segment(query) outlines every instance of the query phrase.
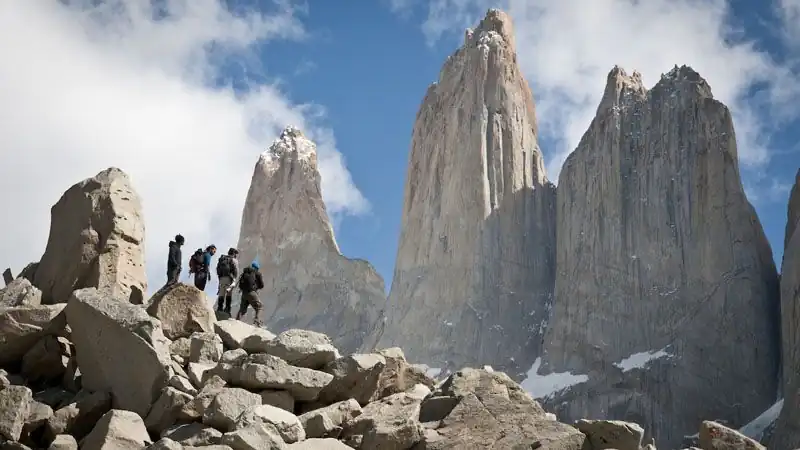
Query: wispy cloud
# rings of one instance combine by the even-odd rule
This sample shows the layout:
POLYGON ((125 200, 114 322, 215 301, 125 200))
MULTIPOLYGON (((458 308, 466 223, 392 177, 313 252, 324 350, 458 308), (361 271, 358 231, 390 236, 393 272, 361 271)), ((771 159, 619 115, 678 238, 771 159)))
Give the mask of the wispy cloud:
MULTIPOLYGON (((615 65, 641 72, 646 85, 651 86, 675 65, 689 64, 708 80, 716 97, 731 107, 736 126, 740 159, 745 167, 761 168, 770 158, 770 134, 775 127, 797 118, 800 95, 800 76, 789 66, 779 64, 731 23, 731 10, 725 0, 654 0, 643 2, 624 0, 599 0, 588 2, 581 0, 433 0, 415 5, 427 9, 427 16, 421 28, 429 42, 438 42, 444 38, 461 36, 465 27, 474 25, 488 7, 498 7, 508 10, 515 22, 517 50, 522 67, 534 91, 541 133, 555 146, 546 148, 549 178, 556 179, 565 158, 577 144, 590 123, 602 94, 607 72, 615 65)), ((780 0, 787 5, 787 18, 799 0, 780 0)))
POLYGON ((167 241, 177 233, 186 235, 189 247, 201 247, 213 241, 222 248, 236 243, 243 203, 257 156, 287 123, 299 126, 318 143, 323 193, 329 210, 336 215, 366 212, 369 204, 354 185, 331 130, 324 126, 324 110, 316 106, 295 104, 277 85, 262 82, 245 93, 219 83, 230 64, 250 64, 253 46, 270 40, 307 38, 306 30, 296 15, 304 9, 288 1, 258 2, 269 9, 227 9, 221 0, 165 0, 157 2, 135 0, 0 2, 0 22, 4 49, 0 64, 0 142, 4 157, 0 169, 0 191, 6 212, 0 219, 0 256, 16 270, 41 256, 48 234, 49 208, 71 184, 113 165, 129 172, 143 200, 147 237, 147 261, 151 284, 162 283, 167 241))

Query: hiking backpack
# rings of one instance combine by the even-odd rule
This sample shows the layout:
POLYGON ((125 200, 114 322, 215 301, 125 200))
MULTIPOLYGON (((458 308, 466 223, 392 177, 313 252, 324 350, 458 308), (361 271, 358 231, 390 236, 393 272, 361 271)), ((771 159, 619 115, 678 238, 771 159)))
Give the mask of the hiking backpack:
POLYGON ((248 267, 243 272, 239 280, 238 286, 241 290, 241 291, 246 293, 255 291, 257 286, 256 277, 256 272, 248 267))
POLYGON ((220 257, 216 267, 217 277, 230 277, 233 272, 233 263, 232 258, 228 255, 224 255, 220 257))
POLYGON ((203 262, 204 258, 203 257, 203 250, 200 248, 194 252, 189 261, 189 273, 197 273, 202 270, 204 265, 203 262))

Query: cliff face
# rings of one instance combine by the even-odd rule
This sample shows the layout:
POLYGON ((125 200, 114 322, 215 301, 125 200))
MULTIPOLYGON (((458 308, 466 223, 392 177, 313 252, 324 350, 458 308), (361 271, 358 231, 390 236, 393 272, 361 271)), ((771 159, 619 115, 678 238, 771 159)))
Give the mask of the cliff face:
POLYGON ((646 91, 637 72, 628 77, 619 67, 611 71, 597 115, 561 172, 558 189, 558 228, 556 301, 544 344, 546 357, 538 375, 567 372, 588 377, 588 381, 556 393, 539 393, 565 417, 605 417, 637 421, 653 432, 660 446, 675 448, 704 418, 724 419, 739 427, 774 403, 779 366, 778 321, 778 279, 771 252, 757 216, 745 196, 739 174, 734 130, 728 108, 714 99, 706 81, 685 65, 666 74, 652 90, 646 91))
POLYGON ((352 352, 361 346, 365 335, 376 323, 380 306, 385 302, 384 282, 370 264, 362 260, 352 260, 342 256, 335 240, 320 190, 320 177, 317 167, 316 145, 295 128, 289 126, 257 162, 243 212, 238 248, 241 252, 240 263, 243 267, 255 260, 259 260, 265 283, 261 295, 265 325, 275 333, 291 328, 303 328, 329 334, 341 350, 352 352))
POLYGON ((554 276, 554 215, 555 187, 547 181, 536 134, 535 110, 531 92, 517 64, 512 22, 505 13, 491 9, 475 30, 467 30, 463 47, 450 56, 439 74, 439 81, 428 89, 414 124, 408 173, 405 187, 401 235, 385 322, 378 331, 379 346, 401 345, 410 359, 440 368, 489 364, 514 376, 540 352, 541 336, 551 302, 554 276))
POLYGON ((800 372, 800 233, 798 229, 800 222, 800 169, 789 199, 780 284, 781 300, 781 321, 783 369, 783 406, 768 448, 795 448, 800 446, 800 372))

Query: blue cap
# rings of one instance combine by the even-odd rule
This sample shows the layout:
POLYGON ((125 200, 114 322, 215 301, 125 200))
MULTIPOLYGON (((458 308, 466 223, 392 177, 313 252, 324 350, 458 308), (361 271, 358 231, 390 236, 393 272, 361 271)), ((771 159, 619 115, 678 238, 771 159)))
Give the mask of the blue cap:
POLYGON ((251 264, 251 267, 257 270, 260 269, 260 265, 255 261, 254 260, 251 264))

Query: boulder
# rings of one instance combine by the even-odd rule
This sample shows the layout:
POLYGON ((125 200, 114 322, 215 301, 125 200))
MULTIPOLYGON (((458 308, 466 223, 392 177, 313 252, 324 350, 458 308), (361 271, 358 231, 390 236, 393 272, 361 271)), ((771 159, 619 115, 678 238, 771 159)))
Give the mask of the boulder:
POLYGON ((190 351, 189 362, 196 363, 213 364, 217 363, 221 359, 223 352, 223 342, 219 336, 212 332, 205 333, 193 333, 190 338, 190 351))
POLYGON ((43 335, 45 330, 50 324, 64 309, 64 304, 59 305, 21 306, 9 308, 0 308, 0 366, 16 363, 36 344, 43 335))
POLYGON ((511 448, 515 445, 524 445, 533 448, 556 448, 562 450, 582 450, 586 436, 574 427, 552 420, 536 402, 516 383, 503 373, 474 369, 464 369, 453 374, 422 402, 419 414, 421 422, 430 422, 432 426, 423 434, 420 449, 431 450, 467 448, 511 448))
POLYGON ((292 443, 304 440, 306 436, 304 428, 297 416, 292 413, 270 405, 258 405, 249 408, 236 420, 235 429, 244 429, 259 424, 268 424, 275 428, 286 443, 292 443))
POLYGON ((10 386, 0 391, 0 437, 13 441, 19 441, 22 432, 30 411, 30 407, 33 397, 31 390, 23 386, 10 386))
POLYGON ((221 442, 234 450, 284 450, 286 446, 277 431, 268 425, 264 424, 255 424, 255 425, 240 429, 223 435, 221 442))
POLYGON ((94 288, 75 291, 65 309, 68 322, 73 331, 72 336, 82 377, 83 386, 89 390, 112 392, 113 408, 132 411, 142 416, 146 416, 153 402, 157 399, 170 377, 169 341, 163 335, 159 321, 147 315, 143 309, 135 305, 104 295, 94 288), (96 337, 103 336, 103 340, 96 337))
POLYGON ((215 322, 214 327, 214 332, 220 336, 223 341, 225 348, 230 350, 242 348, 244 340, 253 335, 259 335, 262 341, 268 341, 274 338, 275 335, 264 329, 253 326, 239 320, 231 319, 227 319, 215 322))
POLYGON ((183 406, 179 415, 179 419, 192 421, 201 419, 216 395, 227 385, 226 381, 218 376, 212 376, 205 384, 197 395, 183 406))
POLYGON ((48 381, 56 379, 63 379, 66 371, 70 365, 70 361, 72 353, 72 347, 70 342, 65 338, 52 335, 46 335, 41 338, 24 356, 22 360, 21 373, 32 382, 41 381, 48 381))
POLYGON ((642 427, 635 423, 611 420, 588 420, 582 419, 575 422, 575 427, 585 434, 589 442, 594 450, 612 449, 621 450, 640 450, 642 446, 642 442, 644 435, 644 431, 642 427))
POLYGON ((189 379, 180 375, 175 375, 169 379, 168 385, 172 387, 191 396, 197 395, 198 391, 192 384, 189 379))
POLYGON ((255 354, 248 357, 240 367, 233 366, 229 381, 233 383, 252 390, 276 389, 288 391, 297 401, 309 402, 315 400, 321 391, 334 378, 330 374, 316 370, 292 366, 281 359, 270 355, 262 354, 255 354))
POLYGON ((422 439, 423 429, 418 419, 420 408, 420 400, 405 393, 399 393, 369 404, 363 408, 362 413, 348 421, 344 424, 340 439, 354 448, 367 449, 409 449, 422 439))
POLYGON ((162 438, 147 448, 147 450, 183 450, 184 446, 171 439, 167 438, 162 438))
POLYGON ((319 439, 315 438, 313 439, 308 439, 304 441, 292 444, 287 447, 287 450, 349 450, 352 448, 335 439, 328 438, 319 439))
POLYGON ((162 433, 161 437, 170 439, 184 446, 200 446, 215 445, 220 443, 223 433, 211 427, 199 423, 193 422, 194 423, 183 424, 172 427, 162 433))
POLYGON ((62 434, 55 437, 48 448, 48 450, 78 450, 79 448, 77 441, 74 437, 68 434, 62 434))
POLYGON ((161 321, 163 330, 167 338, 173 340, 183 337, 187 337, 196 332, 213 332, 216 317, 210 302, 205 293, 193 286, 182 283, 176 283, 157 292, 148 302, 147 313, 161 321))
POLYGON ((28 414, 25 420, 21 436, 19 440, 24 443, 36 447, 38 443, 43 435, 44 427, 47 422, 54 414, 53 409, 49 406, 43 403, 33 400, 28 404, 28 414))
POLYGON ((703 421, 700 428, 699 437, 700 447, 704 450, 766 450, 766 447, 734 430, 712 421, 703 421))
POLYGON ((191 340, 187 337, 181 337, 176 339, 171 342, 169 348, 170 354, 174 361, 178 362, 180 365, 184 366, 188 363, 189 357, 191 353, 191 340))
POLYGON ((104 414, 92 430, 85 438, 82 443, 81 448, 86 449, 110 450, 125 449, 141 449, 151 442, 143 421, 139 415, 131 411, 114 409, 104 414))
POLYGON ((418 384, 422 384, 432 389, 435 385, 435 381, 426 374, 424 370, 408 363, 402 350, 397 347, 383 349, 377 353, 384 358, 386 363, 385 367, 381 373, 375 391, 368 401, 374 401, 393 394, 406 391, 412 388, 418 384))
POLYGON ((154 433, 159 434, 177 422, 182 407, 188 402, 193 400, 192 396, 172 387, 165 387, 159 398, 151 408, 144 421, 146 428, 154 433))
POLYGON ((362 413, 362 409, 359 404, 355 399, 338 402, 323 408, 308 412, 298 417, 305 431, 307 438, 337 438, 341 432, 343 423, 356 417, 362 413))
POLYGON ((219 366, 214 364, 194 363, 189 363, 187 367, 187 374, 192 384, 196 387, 202 387, 204 383, 203 379, 204 380, 209 377, 205 374, 219 366))
POLYGON ((333 376, 332 382, 328 383, 320 394, 320 400, 327 403, 331 403, 352 398, 356 399, 362 406, 368 404, 373 397, 378 397, 377 393, 382 372, 386 366, 386 361, 384 357, 378 354, 352 354, 340 358, 328 364, 323 371, 333 376))
POLYGON ((279 357, 294 366, 315 369, 319 369, 340 357, 339 353, 328 336, 312 331, 296 329, 290 329, 269 340, 264 340, 257 334, 244 339, 242 346, 249 353, 264 353, 279 357))
POLYGON ((140 200, 127 175, 118 168, 109 168, 70 187, 51 209, 51 220, 50 231, 45 251, 32 276, 33 284, 42 291, 42 302, 46 304, 67 302, 74 290, 92 287, 105 291, 111 296, 136 304, 141 304, 147 287, 144 259, 144 245, 145 229, 140 200))
POLYGON ((45 425, 45 436, 50 440, 61 434, 69 434, 80 439, 90 432, 103 415, 111 409, 111 399, 108 393, 102 392, 90 393, 82 390, 71 403, 57 409, 45 425))
POLYGON ((0 290, 0 308, 23 306, 40 306, 42 299, 42 294, 40 290, 31 284, 29 280, 25 278, 17 278, 12 281, 4 288, 0 290))
POLYGON ((203 414, 202 418, 203 424, 213 427, 223 432, 227 432, 232 431, 236 428, 235 423, 238 417, 250 407, 261 404, 261 397, 244 389, 238 388, 229 388, 225 387, 219 391, 203 414))
POLYGON ((280 390, 265 390, 258 393, 262 399, 262 404, 274 406, 293 413, 295 409, 295 400, 289 392, 280 390))

